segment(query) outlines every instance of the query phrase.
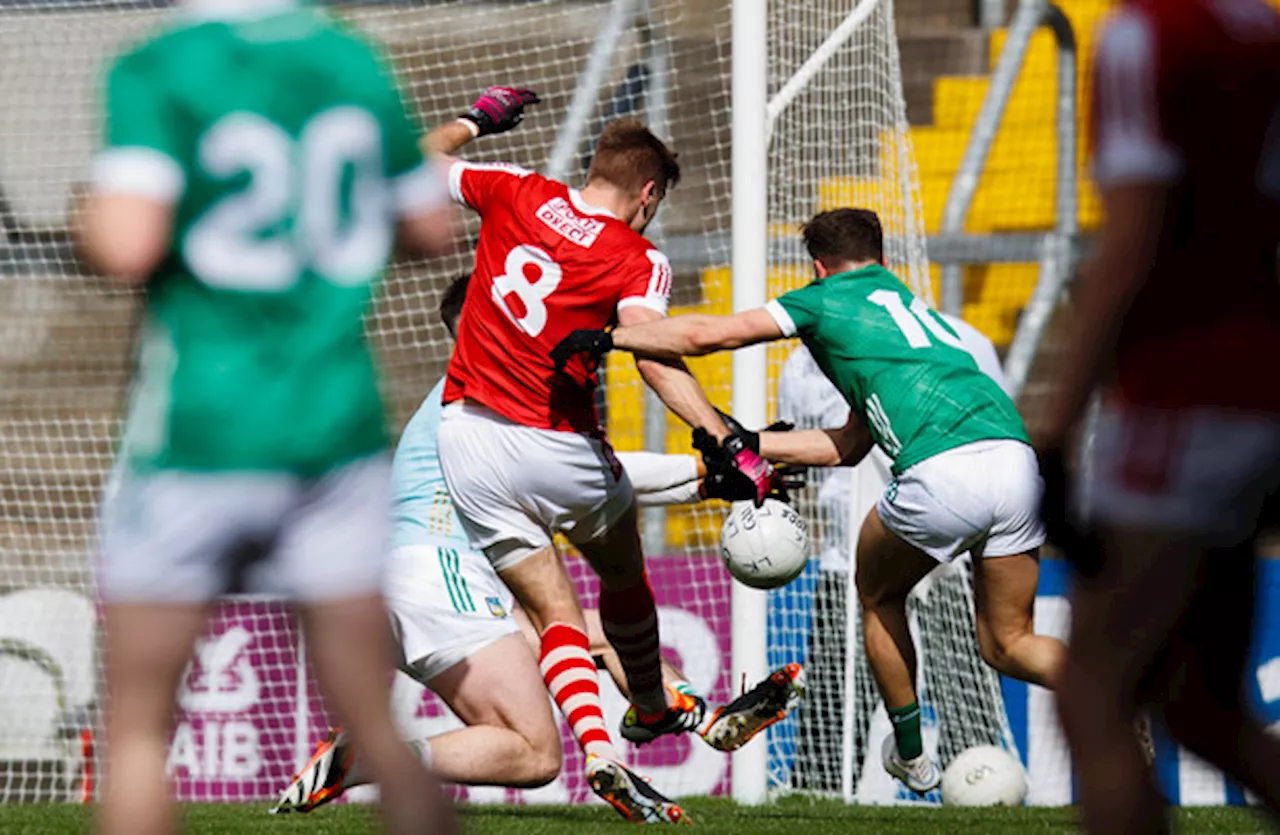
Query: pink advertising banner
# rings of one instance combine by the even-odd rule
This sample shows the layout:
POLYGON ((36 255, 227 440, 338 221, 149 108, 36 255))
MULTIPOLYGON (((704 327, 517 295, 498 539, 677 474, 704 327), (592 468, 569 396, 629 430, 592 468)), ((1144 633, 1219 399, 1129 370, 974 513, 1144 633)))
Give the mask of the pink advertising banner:
MULTIPOLYGON (((296 622, 288 605, 276 599, 229 599, 218 608, 183 681, 179 697, 179 714, 169 761, 180 799, 206 803, 273 800, 329 728, 314 680, 307 672, 296 622)), ((659 606, 665 654, 711 702, 730 697, 729 579, 716 558, 660 557, 649 560, 649 574, 659 606)), ((663 789, 678 794, 723 793, 728 787, 729 758, 692 737, 661 740, 643 748, 622 747, 630 763, 663 789)), ((583 759, 566 726, 560 723, 566 760, 560 778, 538 790, 458 789, 458 796, 476 802, 577 803, 592 797, 582 777, 583 759)), ((425 738, 460 726, 439 699, 402 675, 397 676, 393 705, 408 736, 425 738)), ((585 607, 594 607, 597 596, 596 579, 580 560, 569 565, 585 607)), ((607 721, 615 728, 627 704, 602 672, 602 687, 607 721)))

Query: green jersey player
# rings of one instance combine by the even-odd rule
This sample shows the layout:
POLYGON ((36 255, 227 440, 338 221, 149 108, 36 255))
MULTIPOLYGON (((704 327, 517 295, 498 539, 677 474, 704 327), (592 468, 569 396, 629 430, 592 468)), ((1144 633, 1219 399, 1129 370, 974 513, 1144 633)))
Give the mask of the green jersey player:
POLYGON ((234 589, 283 593, 298 601, 321 682, 378 776, 390 831, 451 830, 451 813, 425 769, 400 742, 389 711, 390 635, 380 595, 389 509, 386 438, 375 364, 362 323, 397 236, 412 250, 435 253, 451 245, 456 223, 445 188, 419 151, 419 136, 379 50, 320 12, 288 0, 187 0, 166 29, 115 59, 105 79, 105 144, 96 158, 80 226, 83 255, 95 269, 119 282, 146 288, 137 373, 117 472, 103 510, 98 582, 105 607, 108 654, 108 759, 100 828, 105 833, 170 831, 165 764, 173 695, 212 598, 234 589))
POLYGON ((556 348, 557 360, 581 352, 597 354, 616 348, 657 359, 694 355, 798 336, 852 409, 844 427, 782 433, 743 433, 766 459, 809 466, 853 465, 876 444, 891 458, 894 478, 864 522, 856 545, 857 577, 867 655, 895 730, 882 747, 885 768, 914 791, 924 793, 939 784, 939 770, 923 750, 915 686, 915 655, 906 617, 906 598, 912 587, 936 566, 968 551, 974 554, 978 645, 985 660, 1005 675, 1043 685, 1053 684, 1062 654, 1061 643, 1032 633, 1032 614, 1038 575, 1038 549, 1045 539, 1038 513, 1042 482, 1023 424, 1010 398, 978 366, 950 326, 883 266, 883 236, 877 215, 867 210, 840 209, 816 215, 803 233, 818 278, 812 284, 771 301, 766 307, 729 316, 681 316, 641 326, 573 333, 556 348))

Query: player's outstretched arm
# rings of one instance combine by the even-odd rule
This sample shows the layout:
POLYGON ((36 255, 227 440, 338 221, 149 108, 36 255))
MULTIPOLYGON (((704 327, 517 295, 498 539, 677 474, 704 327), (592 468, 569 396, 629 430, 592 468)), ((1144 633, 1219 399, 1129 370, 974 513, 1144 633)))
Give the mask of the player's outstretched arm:
POLYGON ((1036 448, 1042 451, 1061 449, 1084 411, 1087 401, 1100 378, 1107 357, 1112 354, 1123 318, 1149 273, 1158 243, 1167 190, 1162 184, 1139 183, 1104 189, 1102 195, 1107 221, 1101 232, 1096 256, 1084 271, 1072 292, 1075 310, 1072 319, 1074 332, 1064 344, 1070 346, 1058 366, 1063 370, 1047 416, 1035 437, 1036 448))
POLYGON ((765 308, 726 316, 690 314, 665 318, 657 317, 632 320, 620 319, 620 325, 611 331, 586 329, 573 331, 556 345, 551 354, 558 371, 562 371, 572 357, 581 354, 595 359, 615 349, 629 352, 640 358, 669 362, 783 338, 784 334, 765 308))
POLYGON ((541 101, 536 93, 530 89, 501 86, 492 86, 468 110, 453 121, 442 125, 429 132, 423 141, 425 150, 434 155, 447 157, 454 154, 473 139, 510 130, 523 120, 526 106, 541 101))
POLYGON ((697 456, 685 454, 667 454, 639 451, 615 453, 632 483, 638 505, 642 507, 676 505, 700 501, 700 479, 706 472, 697 456))
MULTIPOLYGON (((772 467, 730 430, 720 413, 711 404, 704 391, 681 359, 660 360, 636 357, 637 368, 645 382, 671 411, 696 430, 700 430, 714 443, 722 447, 745 491, 752 493, 756 504, 761 504, 775 489, 776 478, 772 467)), ((661 314, 647 307, 636 305, 619 309, 618 316, 621 327, 644 326, 648 323, 660 323, 661 314)), ((557 357, 557 369, 563 369, 564 363, 557 357)))
POLYGON ((612 332, 613 347, 639 356, 660 359, 702 355, 780 339, 783 335, 772 316, 763 308, 726 316, 717 316, 693 314, 673 317, 630 327, 619 327, 612 332))
POLYGON ((76 212, 78 222, 74 224, 78 253, 91 270, 123 284, 135 286, 145 283, 159 266, 168 251, 173 227, 174 208, 172 202, 147 196, 94 188, 81 200, 76 212))
POLYGON ((870 450, 874 443, 869 431, 858 415, 852 411, 848 422, 838 429, 823 429, 783 431, 766 431, 759 433, 759 453, 767 459, 779 463, 810 467, 853 466, 862 460, 870 450))

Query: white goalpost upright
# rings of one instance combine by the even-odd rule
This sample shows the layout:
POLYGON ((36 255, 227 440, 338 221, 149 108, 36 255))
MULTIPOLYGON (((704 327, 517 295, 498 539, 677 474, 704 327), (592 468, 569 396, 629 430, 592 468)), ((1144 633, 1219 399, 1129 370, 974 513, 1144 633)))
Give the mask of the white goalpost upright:
MULTIPOLYGON (((766 302, 768 259, 768 141, 766 123, 767 65, 763 57, 767 52, 767 17, 765 0, 734 0, 732 14, 732 277, 732 303, 734 312, 758 308, 766 302)), ((768 670, 767 593, 736 583, 732 584, 732 683, 759 680, 768 670)), ((765 346, 755 346, 734 352, 732 370, 734 415, 747 426, 764 426, 768 419, 768 361, 765 346)), ((755 744, 741 749, 733 755, 732 796, 739 803, 758 804, 767 799, 767 747, 755 744)))

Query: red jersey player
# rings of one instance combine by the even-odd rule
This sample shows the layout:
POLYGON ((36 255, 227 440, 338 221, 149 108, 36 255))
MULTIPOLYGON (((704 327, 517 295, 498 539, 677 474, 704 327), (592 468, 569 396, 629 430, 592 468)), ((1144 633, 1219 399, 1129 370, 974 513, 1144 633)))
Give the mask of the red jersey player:
MULTIPOLYGON (((1256 537, 1274 512, 1280 480, 1280 292, 1276 260, 1280 234, 1280 17, 1262 0, 1137 0, 1125 3, 1101 38, 1094 79, 1095 172, 1107 214, 1095 261, 1081 278, 1063 379, 1038 443, 1051 473, 1095 385, 1102 385, 1102 403, 1089 463, 1094 478, 1076 501, 1089 535, 1072 549, 1082 575, 1073 595, 1073 628, 1060 696, 1061 717, 1077 764, 1084 822, 1091 832, 1150 832, 1166 830, 1162 801, 1128 729, 1143 706, 1157 712, 1175 738, 1258 793, 1274 815, 1280 808, 1280 743, 1266 736, 1240 701, 1253 612, 1256 537)), ((1047 518, 1073 539, 1064 500, 1046 506, 1047 518)))
MULTIPOLYGON (((673 275, 666 257, 640 234, 681 174, 673 152, 635 119, 608 123, 599 139, 584 188, 578 190, 513 165, 449 161, 449 186, 454 199, 476 211, 482 219, 474 275, 466 295, 444 393, 445 408, 438 438, 439 457, 449 491, 473 545, 483 551, 540 632, 542 675, 588 757, 588 779, 596 792, 632 820, 679 822, 684 813, 624 767, 605 727, 582 613, 552 538, 562 532, 576 545, 601 577, 599 608, 603 628, 625 672, 635 707, 623 729, 627 737, 650 738, 697 724, 703 705, 663 687, 656 608, 644 571, 632 486, 602 432, 594 403, 595 363, 580 359, 558 374, 549 356, 553 346, 573 330, 645 322, 665 315, 673 275)), ((641 377, 679 417, 717 438, 744 494, 758 502, 772 489, 773 470, 729 430, 683 363, 639 362, 641 377)), ((530 91, 492 87, 462 119, 433 130, 427 141, 433 152, 451 154, 475 136, 506 129, 522 118, 524 105, 537 99, 530 91)))

